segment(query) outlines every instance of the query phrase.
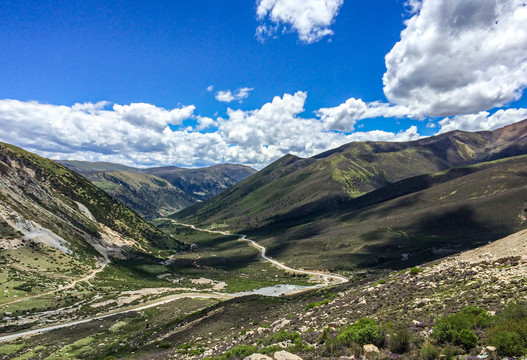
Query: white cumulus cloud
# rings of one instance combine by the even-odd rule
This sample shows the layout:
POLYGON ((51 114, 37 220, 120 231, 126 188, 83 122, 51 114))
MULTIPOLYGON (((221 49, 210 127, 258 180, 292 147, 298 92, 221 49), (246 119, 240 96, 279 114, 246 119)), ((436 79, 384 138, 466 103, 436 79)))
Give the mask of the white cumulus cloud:
POLYGON ((385 95, 391 103, 405 105, 427 116, 449 116, 474 113, 498 107, 520 98, 527 83, 527 7, 524 0, 411 0, 406 3, 414 14, 406 22, 406 28, 402 31, 400 40, 385 57, 387 70, 383 78, 385 95))
POLYGON ((439 133, 449 132, 455 130, 475 131, 488 130, 494 130, 519 121, 527 119, 527 109, 507 109, 505 110, 501 109, 491 115, 488 111, 483 111, 476 114, 460 115, 444 119, 439 122, 440 128, 439 133))
POLYGON ((330 28, 344 0, 257 0, 257 17, 262 23, 257 29, 256 34, 260 40, 275 33, 281 25, 298 33, 299 38, 302 42, 311 43, 318 41, 324 37, 334 33, 330 28), (266 19, 270 24, 265 23, 266 19))
POLYGON ((229 103, 236 100, 240 101, 248 97, 250 92, 255 89, 253 88, 244 87, 237 89, 234 93, 230 90, 221 90, 217 92, 215 97, 216 99, 217 100, 221 102, 225 102, 229 103))
POLYGON ((397 133, 383 131, 355 132, 348 135, 340 132, 329 131, 328 118, 322 117, 305 118, 300 116, 304 109, 307 93, 299 92, 276 97, 270 102, 257 109, 247 111, 228 109, 226 118, 211 118, 194 114, 195 109, 193 105, 172 109, 166 109, 149 104, 112 105, 106 102, 78 104, 71 106, 63 106, 14 100, 0 100, 0 140, 17 145, 50 158, 116 162, 131 165, 182 165, 191 166, 229 162, 238 163, 260 168, 288 153, 308 157, 352 141, 405 141, 420 138, 415 126, 397 133), (168 124, 181 124, 188 119, 194 119, 195 125, 173 131, 168 124))
POLYGON ((324 121, 328 130, 335 130, 348 132, 353 130, 357 121, 370 118, 383 117, 408 117, 417 116, 407 107, 403 105, 391 105, 386 103, 376 102, 367 103, 360 99, 351 98, 337 107, 327 108, 322 108, 317 111, 317 115, 324 121))

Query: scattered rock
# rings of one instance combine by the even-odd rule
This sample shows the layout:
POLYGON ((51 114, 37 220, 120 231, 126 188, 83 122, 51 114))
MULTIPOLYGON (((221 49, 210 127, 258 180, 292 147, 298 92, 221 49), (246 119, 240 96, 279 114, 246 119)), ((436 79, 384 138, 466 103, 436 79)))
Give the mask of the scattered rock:
POLYGON ((497 348, 496 350, 496 347, 492 346, 488 346, 485 348, 487 352, 491 353, 496 352, 497 348))
POLYGON ((275 360, 303 360, 299 356, 292 354, 286 351, 278 351, 280 352, 275 352, 273 357, 274 357, 275 360))
POLYGON ((277 332, 287 325, 288 325, 292 322, 288 319, 284 319, 282 320, 278 320, 274 322, 271 326, 273 328, 273 332, 277 332))
POLYGON ((375 345, 371 344, 366 344, 368 345, 364 345, 363 350, 364 354, 364 358, 368 360, 377 359, 379 355, 379 350, 375 345))

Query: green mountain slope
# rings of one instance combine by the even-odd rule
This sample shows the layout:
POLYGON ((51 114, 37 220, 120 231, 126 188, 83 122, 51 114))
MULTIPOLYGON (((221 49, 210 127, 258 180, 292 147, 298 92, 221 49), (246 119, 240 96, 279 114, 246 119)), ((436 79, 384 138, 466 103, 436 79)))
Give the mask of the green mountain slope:
MULTIPOLYGON (((120 234, 130 240, 135 248, 153 249, 160 247, 183 248, 183 244, 175 242, 122 204, 116 201, 78 174, 59 164, 11 145, 0 143, 0 171, 2 184, 1 193, 3 207, 17 213, 30 221, 43 221, 58 233, 71 230, 67 237, 73 240, 81 240, 85 235, 100 239, 101 226, 120 234), (73 224, 72 229, 64 230, 69 227, 59 221, 73 224)), ((78 241, 79 245, 87 241, 78 241)))
MULTIPOLYGON (((154 255, 165 249, 179 250, 185 248, 183 244, 166 235, 144 220, 134 212, 112 198, 78 174, 59 164, 11 145, 0 143, 0 226, 2 238, 1 244, 5 251, 14 251, 17 255, 24 252, 23 248, 36 249, 49 256, 47 251, 58 252, 66 264, 70 259, 73 266, 80 261, 89 267, 94 263, 94 257, 119 258, 124 259, 136 254, 145 254, 154 255)), ((45 256, 35 258, 40 262, 54 261, 53 256, 49 257, 45 256)), ((71 269, 76 271, 75 266, 71 269)))
POLYGON ((193 197, 161 178, 147 174, 119 171, 113 171, 109 172, 98 172, 90 173, 85 175, 92 183, 146 218, 154 218, 171 214, 191 205, 196 201, 193 197))
POLYGON ((98 187, 137 212, 146 218, 152 218, 165 216, 185 208, 195 203, 209 198, 255 173, 253 169, 245 166, 228 164, 217 165, 205 168, 195 169, 187 169, 175 167, 165 167, 146 169, 140 169, 117 164, 101 162, 67 161, 59 161, 64 165, 81 174, 91 181, 98 187))
POLYGON ((472 246, 478 241, 490 241, 520 229, 523 225, 518 219, 522 207, 527 198, 523 195, 525 180, 521 175, 524 158, 511 159, 519 170, 512 172, 500 162, 428 176, 423 175, 527 152, 527 121, 491 132, 470 133, 458 131, 412 142, 402 143, 352 143, 308 159, 287 156, 214 198, 186 209, 173 216, 179 219, 204 225, 225 224, 235 231, 266 239, 270 254, 300 266, 322 267, 331 269, 377 266, 400 266, 401 255, 410 252, 409 261, 435 257, 433 248, 454 247, 449 250, 435 250, 435 252, 454 251, 472 246), (438 207, 455 190, 459 194, 438 207), (477 195, 482 188, 488 189, 486 193, 477 195), (494 207, 499 213, 488 212, 494 207))

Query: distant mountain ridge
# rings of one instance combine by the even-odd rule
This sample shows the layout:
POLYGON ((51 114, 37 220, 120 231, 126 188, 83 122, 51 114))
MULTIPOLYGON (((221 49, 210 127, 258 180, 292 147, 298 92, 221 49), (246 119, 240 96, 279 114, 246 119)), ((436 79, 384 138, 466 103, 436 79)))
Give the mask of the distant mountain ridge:
POLYGON ((142 169, 106 162, 93 162, 64 160, 59 162, 84 176, 101 189, 147 218, 152 218, 169 215, 196 203, 212 197, 256 172, 253 168, 245 166, 232 164, 222 164, 204 168, 190 169, 171 166, 142 169))
POLYGON ((410 142, 362 142, 350 143, 307 159, 286 155, 254 175, 204 203, 194 205, 174 215, 178 219, 206 226, 223 223, 233 231, 251 234, 256 237, 273 240, 269 247, 269 253, 294 263, 302 252, 310 259, 313 267, 343 264, 372 266, 365 258, 373 256, 375 265, 397 260, 406 247, 415 252, 431 247, 434 237, 441 246, 451 241, 464 248, 473 246, 469 229, 454 221, 457 212, 466 223, 479 222, 478 216, 497 225, 475 231, 488 241, 521 229, 525 225, 519 220, 527 199, 523 197, 522 169, 526 158, 513 156, 527 154, 527 120, 494 131, 472 132, 456 131, 410 142), (401 244, 403 232, 410 240, 422 236, 429 239, 420 248, 401 244), (450 194, 437 192, 447 190, 465 195, 452 203, 441 204, 450 194), (416 227, 427 218, 443 229, 416 227), (513 172, 507 171, 509 163, 494 160, 509 158, 518 170, 513 172), (374 221, 360 215, 368 212, 378 207, 374 221), (492 208, 492 201, 496 201, 495 208, 502 210, 491 217, 486 209, 492 208), (390 250, 394 255, 378 255, 386 251, 384 245, 398 244, 390 250), (470 196, 480 192, 476 185, 489 190, 477 199, 470 196), (390 213, 398 213, 399 223, 389 221, 390 213), (429 198, 432 203, 425 206, 421 198, 429 198), (454 223, 462 229, 454 235, 454 223), (351 241, 345 245, 340 242, 348 236, 351 241), (372 242, 378 242, 379 247, 373 252, 372 242), (415 199, 410 203, 400 203, 406 198, 415 199), (522 196, 509 198, 517 190, 522 196), (370 250, 361 252, 357 246, 370 250), (496 172, 502 172, 500 181, 496 172), (387 229, 380 232, 376 226, 387 229), (449 169, 467 167, 459 170, 449 169), (339 256, 342 261, 335 261, 339 256), (465 182, 470 178, 472 183, 465 182))

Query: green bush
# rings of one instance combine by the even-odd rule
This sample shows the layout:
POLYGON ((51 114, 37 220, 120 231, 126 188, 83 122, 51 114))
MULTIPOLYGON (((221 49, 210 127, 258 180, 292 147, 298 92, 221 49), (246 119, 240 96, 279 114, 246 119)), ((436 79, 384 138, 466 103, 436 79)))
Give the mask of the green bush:
POLYGON ((462 347, 467 351, 471 350, 473 348, 477 345, 478 339, 477 335, 470 329, 462 329, 456 334, 456 338, 454 340, 454 344, 462 347))
POLYGON ((488 330, 487 335, 489 338, 489 343, 497 348, 498 354, 501 356, 519 356, 527 354, 527 307, 516 303, 511 303, 505 307, 501 313, 496 318, 495 325, 488 330))
POLYGON ((447 345, 442 349, 441 353, 444 355, 446 360, 450 360, 454 359, 457 355, 461 355, 465 353, 465 352, 462 348, 455 346, 451 345, 447 345))
POLYGON ((438 320, 434 328, 433 335, 439 343, 450 343, 461 346, 467 351, 475 347, 478 341, 477 335, 472 331, 477 328, 485 328, 489 326, 491 321, 487 311, 483 309, 471 306, 469 306, 458 313, 449 315, 438 320))
POLYGON ((293 343, 296 343, 302 341, 298 332, 290 333, 287 332, 282 330, 274 334, 268 338, 267 343, 268 344, 274 344, 279 342, 290 341, 293 343))
POLYGON ((343 346, 337 339, 331 336, 329 336, 325 338, 323 350, 324 354, 328 356, 333 356, 338 355, 343 346))
POLYGON ((522 305, 517 303, 509 303, 500 313, 497 317, 499 321, 514 320, 527 319, 527 306, 522 305))
POLYGON ((258 348, 254 346, 242 345, 238 345, 233 348, 229 350, 221 356, 221 360, 231 360, 238 359, 242 358, 242 359, 257 352, 258 348))
POLYGON ((373 344, 379 346, 383 346, 385 337, 383 328, 377 324, 375 320, 367 318, 362 318, 339 334, 337 337, 338 341, 345 346, 350 347, 354 343, 358 344, 362 346, 366 344, 373 344))
POLYGON ((390 351, 396 353, 401 354, 407 351, 409 348, 412 337, 410 330, 406 326, 400 325, 395 328, 390 334, 389 343, 389 347, 390 351))
POLYGON ((495 346, 497 350, 499 355, 503 356, 518 357, 523 355, 526 353, 523 342, 521 337, 518 333, 509 331, 501 331, 493 334, 490 339, 490 343, 495 346))
POLYGON ((275 352, 283 350, 280 346, 276 345, 272 345, 260 349, 259 348, 258 353, 266 355, 272 356, 275 352))
POLYGON ((414 268, 411 268, 409 272, 411 276, 412 275, 416 275, 422 271, 423 270, 417 267, 412 267, 414 268))
POLYGON ((440 351, 434 346, 428 343, 427 342, 420 350, 420 358, 424 360, 434 360, 438 359, 440 355, 440 351))

